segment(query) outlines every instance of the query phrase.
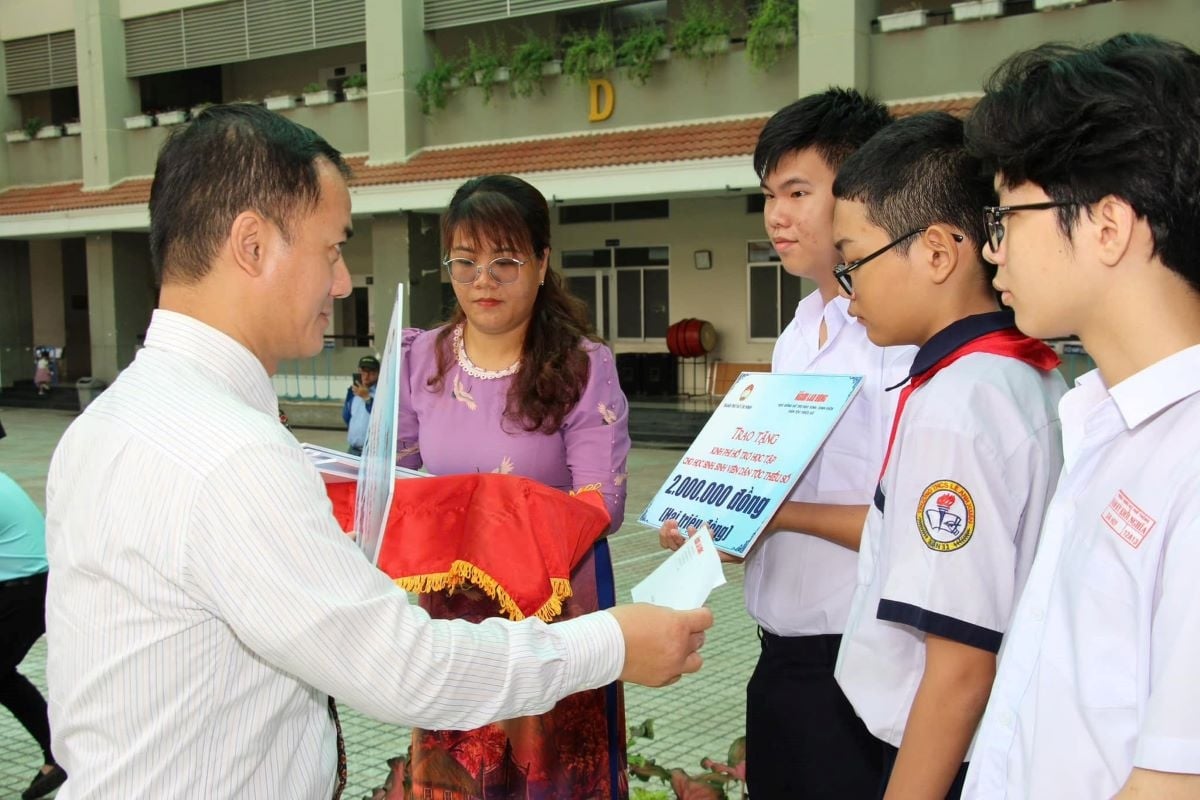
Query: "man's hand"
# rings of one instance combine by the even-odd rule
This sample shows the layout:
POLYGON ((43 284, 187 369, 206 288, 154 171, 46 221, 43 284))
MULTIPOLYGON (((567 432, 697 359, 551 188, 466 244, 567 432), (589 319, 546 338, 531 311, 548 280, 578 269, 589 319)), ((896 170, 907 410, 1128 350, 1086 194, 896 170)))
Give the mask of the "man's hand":
POLYGON ((354 394, 365 401, 370 398, 370 388, 360 383, 356 383, 351 385, 354 394))
POLYGON ((704 631, 713 625, 713 614, 707 607, 683 612, 647 604, 633 604, 614 607, 607 611, 618 620, 625 642, 625 662, 620 676, 621 680, 648 686, 662 686, 676 682, 683 674, 697 672, 703 663, 699 651, 704 642, 704 631))

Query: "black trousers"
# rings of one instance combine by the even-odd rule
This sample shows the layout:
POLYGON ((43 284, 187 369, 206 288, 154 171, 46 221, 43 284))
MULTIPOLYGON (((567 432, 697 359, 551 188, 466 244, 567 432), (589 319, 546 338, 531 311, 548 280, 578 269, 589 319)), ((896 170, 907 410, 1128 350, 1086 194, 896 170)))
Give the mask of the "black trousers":
POLYGON ((33 645, 45 631, 45 604, 47 572, 32 577, 0 583, 0 701, 27 730, 31 734, 43 751, 44 763, 54 763, 50 743, 50 730, 46 701, 35 686, 17 671, 17 667, 33 645))
MULTIPOLYGON (((883 749, 883 776, 876 796, 881 800, 884 796, 898 755, 898 749, 885 742, 879 742, 883 749)), ((946 796, 946 800, 960 800, 963 789, 968 763, 963 763, 960 768, 946 796)))
POLYGON ((879 741, 868 732, 832 676, 841 636, 779 637, 760 630, 762 652, 747 688, 747 784, 752 800, 875 800, 882 778, 882 754, 879 741))

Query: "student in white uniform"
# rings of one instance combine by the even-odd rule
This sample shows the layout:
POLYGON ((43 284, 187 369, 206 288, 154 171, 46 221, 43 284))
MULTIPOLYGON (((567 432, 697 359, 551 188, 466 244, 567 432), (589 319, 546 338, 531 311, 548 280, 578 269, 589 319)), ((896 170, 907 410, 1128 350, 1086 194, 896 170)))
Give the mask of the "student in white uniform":
POLYGON ((968 126, 971 146, 994 172, 1001 206, 986 211, 999 288, 1022 330, 1037 337, 1077 334, 1099 368, 1081 377, 1061 403, 1066 465, 1046 517, 1039 549, 1004 645, 994 688, 977 739, 965 794, 969 798, 1155 798, 1200 798, 1200 422, 1200 54, 1179 45, 1140 35, 1124 35, 1090 47, 1045 46, 1016 56, 996 73, 968 126))
POLYGON ((1053 350, 1015 330, 1011 313, 999 310, 981 250, 986 235, 978 207, 992 200, 992 189, 977 160, 966 154, 961 121, 936 112, 900 120, 882 131, 843 164, 835 183, 834 237, 844 261, 834 271, 851 297, 850 309, 877 345, 915 344, 920 347, 903 390, 882 475, 862 534, 856 590, 835 673, 839 683, 871 733, 884 742, 884 781, 879 794, 888 798, 958 797, 970 743, 989 694, 998 650, 1018 592, 1032 559, 1041 519, 1062 462, 1056 403, 1066 389, 1053 350))
MULTIPOLYGON (((854 590, 857 555, 850 547, 798 532, 815 529, 805 514, 816 503, 853 519, 846 537, 856 541, 879 471, 897 395, 883 390, 906 375, 916 348, 878 348, 867 339, 865 330, 847 313, 848 300, 840 296, 831 269, 836 259, 831 230, 833 207, 832 184, 839 164, 891 120, 884 106, 851 90, 833 89, 798 100, 772 116, 760 134, 753 161, 765 195, 764 224, 786 272, 817 284, 802 301, 775 346, 772 371, 865 375, 863 387, 786 503, 746 557, 745 596, 748 611, 759 625, 762 652, 747 689, 747 782, 756 800, 807 798, 837 800, 874 797, 880 778, 881 752, 836 684, 832 670, 854 590)), ((684 541, 674 521, 661 531, 662 544, 673 549, 684 541)))

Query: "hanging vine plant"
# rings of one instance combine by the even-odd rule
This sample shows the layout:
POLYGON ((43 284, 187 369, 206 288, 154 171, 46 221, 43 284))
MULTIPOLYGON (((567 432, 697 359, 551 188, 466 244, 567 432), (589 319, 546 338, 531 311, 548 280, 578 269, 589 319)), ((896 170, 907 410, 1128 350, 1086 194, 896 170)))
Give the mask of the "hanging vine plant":
POLYGON ((749 23, 746 41, 746 46, 750 61, 753 67, 761 71, 768 71, 779 61, 783 50, 796 43, 798 34, 798 0, 762 0, 757 12, 749 23))
POLYGON ((601 28, 593 33, 582 33, 570 34, 564 41, 564 58, 563 69, 564 73, 580 83, 586 83, 592 76, 610 71, 614 68, 616 60, 616 49, 612 34, 606 29, 601 28))

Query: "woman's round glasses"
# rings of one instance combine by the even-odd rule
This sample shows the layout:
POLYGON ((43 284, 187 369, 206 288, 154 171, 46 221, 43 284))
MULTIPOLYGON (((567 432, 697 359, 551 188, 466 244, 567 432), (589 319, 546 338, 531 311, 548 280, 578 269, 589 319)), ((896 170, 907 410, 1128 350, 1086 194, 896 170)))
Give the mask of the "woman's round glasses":
POLYGON ((499 284, 509 284, 518 280, 520 268, 527 262, 509 257, 498 257, 485 264, 478 263, 470 259, 464 258, 448 258, 443 263, 452 281, 466 284, 475 282, 485 268, 492 279, 499 284))

